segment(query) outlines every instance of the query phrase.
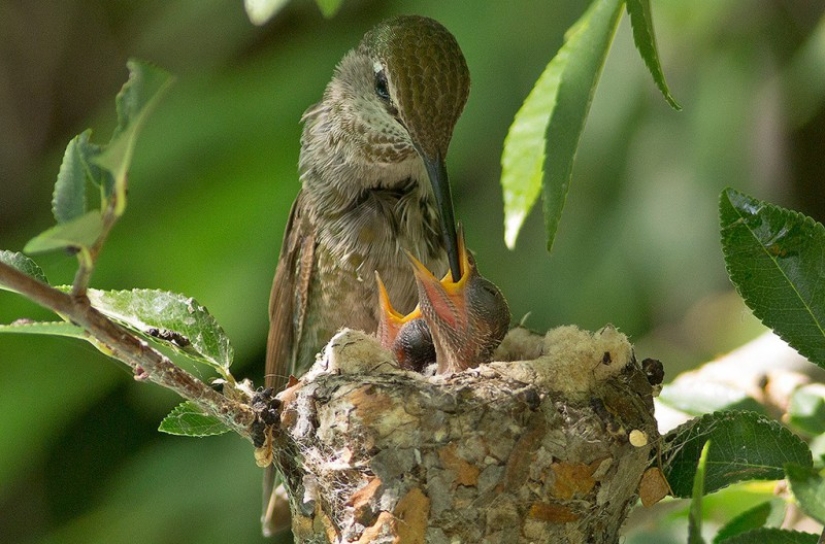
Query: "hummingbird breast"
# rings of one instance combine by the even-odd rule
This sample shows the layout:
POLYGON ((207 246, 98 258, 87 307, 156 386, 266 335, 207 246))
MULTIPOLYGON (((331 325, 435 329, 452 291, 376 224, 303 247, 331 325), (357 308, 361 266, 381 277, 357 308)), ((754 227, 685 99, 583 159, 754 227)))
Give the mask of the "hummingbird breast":
POLYGON ((302 178, 309 211, 307 215, 315 234, 315 259, 307 296, 307 311, 296 358, 304 364, 311 363, 315 355, 338 330, 344 327, 374 332, 378 323, 379 306, 375 271, 379 273, 396 308, 405 313, 413 309, 417 301, 417 290, 411 265, 404 251, 409 251, 439 275, 446 270, 446 255, 438 228, 438 215, 423 165, 417 156, 412 156, 408 164, 374 169, 383 171, 382 182, 371 188, 365 186, 363 178, 346 182, 339 178, 333 182, 316 178, 317 172, 309 171, 302 178), (388 181, 400 175, 401 179, 388 181))
POLYGON ((439 275, 446 270, 446 253, 440 230, 435 198, 424 163, 403 128, 395 121, 388 121, 372 110, 374 104, 358 99, 339 78, 334 78, 326 90, 325 99, 305 112, 299 166, 303 191, 302 231, 314 233, 315 247, 311 275, 304 302, 306 310, 297 340, 295 359, 296 366, 305 368, 335 333, 343 327, 376 332, 380 308, 375 273, 379 273, 396 308, 409 313, 417 303, 417 290, 411 265, 404 251, 408 251, 439 275))

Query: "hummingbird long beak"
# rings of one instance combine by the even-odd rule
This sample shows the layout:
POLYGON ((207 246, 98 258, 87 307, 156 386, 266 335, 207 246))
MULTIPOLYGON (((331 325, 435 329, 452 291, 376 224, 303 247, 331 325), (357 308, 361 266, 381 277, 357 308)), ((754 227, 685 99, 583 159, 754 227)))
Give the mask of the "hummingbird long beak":
POLYGON ((463 235, 459 233, 457 237, 460 275, 458 281, 452 281, 449 272, 441 281, 437 280, 425 266, 412 256, 408 254, 412 262, 419 292, 419 307, 424 320, 429 328, 434 344, 439 373, 456 372, 489 361, 506 333, 509 325, 510 313, 505 299, 496 286, 478 273, 474 260, 464 245, 463 235))
POLYGON ((455 222, 451 191, 445 161, 439 151, 433 157, 426 153, 420 152, 424 162, 435 196, 439 214, 442 235, 446 248, 452 278, 454 282, 458 282, 461 276, 460 252, 458 246, 458 239, 455 222))

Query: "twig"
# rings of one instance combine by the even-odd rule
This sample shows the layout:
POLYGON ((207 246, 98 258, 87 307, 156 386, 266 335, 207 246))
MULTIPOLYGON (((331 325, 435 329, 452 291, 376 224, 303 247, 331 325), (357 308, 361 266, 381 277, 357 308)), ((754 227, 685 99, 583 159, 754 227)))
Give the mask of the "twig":
POLYGON ((70 296, 0 261, 0 282, 37 303, 63 316, 86 331, 109 350, 113 357, 129 365, 137 378, 146 379, 172 390, 182 397, 194 403, 206 413, 219 419, 232 430, 252 442, 251 426, 255 418, 251 407, 225 397, 191 374, 176 366, 170 359, 151 347, 144 341, 113 322, 93 307, 86 296, 70 296))
POLYGON ((79 298, 86 297, 88 286, 96 263, 100 252, 110 232, 119 218, 117 214, 117 194, 113 193, 108 199, 102 213, 102 227, 101 232, 94 244, 87 249, 83 247, 78 257, 79 266, 73 282, 71 296, 75 298, 79 298))

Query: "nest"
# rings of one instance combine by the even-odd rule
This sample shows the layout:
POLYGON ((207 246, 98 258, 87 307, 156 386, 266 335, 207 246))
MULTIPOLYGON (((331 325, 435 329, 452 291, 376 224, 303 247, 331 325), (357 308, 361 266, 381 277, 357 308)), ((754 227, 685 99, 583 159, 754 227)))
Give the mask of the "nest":
POLYGON ((281 395, 284 454, 276 457, 276 466, 284 473, 293 515, 293 530, 297 542, 439 544, 446 543, 616 542, 627 511, 637 498, 639 486, 658 436, 653 411, 654 387, 635 358, 627 338, 610 325, 595 333, 564 326, 540 336, 521 328, 511 331, 496 353, 496 361, 452 375, 425 375, 402 370, 372 336, 345 329, 331 341, 311 371, 281 395))

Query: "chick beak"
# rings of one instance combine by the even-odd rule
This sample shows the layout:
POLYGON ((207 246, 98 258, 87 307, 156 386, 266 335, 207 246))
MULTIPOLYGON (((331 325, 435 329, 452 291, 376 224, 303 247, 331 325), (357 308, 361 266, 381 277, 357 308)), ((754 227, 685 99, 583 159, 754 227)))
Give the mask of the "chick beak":
POLYGON ((460 259, 460 275, 457 281, 453 281, 449 272, 441 281, 437 280, 424 265, 410 255, 419 292, 419 309, 429 328, 434 344, 439 373, 454 372, 473 367, 490 360, 493 352, 505 335, 509 326, 510 314, 506 301, 496 286, 478 273, 474 260, 465 247, 463 235, 460 231, 457 239, 460 259))
POLYGON ((392 352, 401 368, 421 372, 426 365, 433 363, 436 359, 432 337, 418 306, 409 314, 403 315, 394 309, 385 286, 376 270, 376 280, 379 291, 379 299, 380 309, 377 336, 382 346, 392 352))
POLYGON ((418 306, 407 316, 405 316, 396 311, 392 305, 386 288, 377 270, 375 275, 379 293, 379 299, 380 309, 378 322, 377 337, 382 346, 387 349, 391 349, 401 327, 407 322, 417 317, 420 317, 420 310, 418 306))
POLYGON ((419 307, 428 322, 432 320, 442 328, 457 330, 466 328, 468 317, 466 291, 467 284, 475 269, 471 264, 469 254, 464 246, 463 236, 458 240, 459 273, 456 281, 449 270, 440 282, 420 261, 408 253, 408 257, 412 262, 415 276, 419 291, 419 307))

